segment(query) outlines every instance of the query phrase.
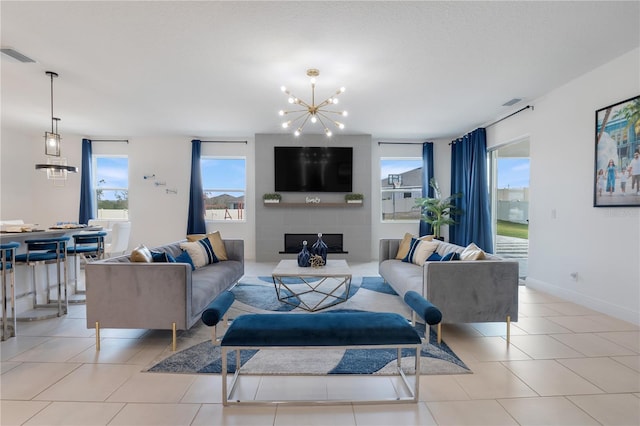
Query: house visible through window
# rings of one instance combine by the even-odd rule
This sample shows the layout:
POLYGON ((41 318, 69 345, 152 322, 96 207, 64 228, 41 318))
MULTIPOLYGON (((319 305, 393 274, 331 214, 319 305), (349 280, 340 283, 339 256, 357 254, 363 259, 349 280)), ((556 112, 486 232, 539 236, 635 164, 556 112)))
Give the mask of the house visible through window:
POLYGON ((94 156, 93 159, 94 178, 93 187, 96 193, 97 214, 96 219, 121 219, 128 220, 128 157, 124 156, 94 156))
POLYGON ((220 221, 245 221, 246 170, 246 158, 230 157, 201 157, 201 169, 205 207, 205 220, 220 221))
POLYGON ((418 158, 383 158, 381 161, 381 203, 382 221, 401 221, 405 220, 414 221, 420 220, 420 210, 415 203, 415 199, 422 197, 422 159, 418 158))

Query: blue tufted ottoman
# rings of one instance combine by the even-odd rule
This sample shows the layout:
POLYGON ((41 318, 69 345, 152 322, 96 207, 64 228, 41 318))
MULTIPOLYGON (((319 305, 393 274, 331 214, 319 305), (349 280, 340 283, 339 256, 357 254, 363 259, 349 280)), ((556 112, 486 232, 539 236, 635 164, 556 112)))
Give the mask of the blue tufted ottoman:
POLYGON ((329 404, 359 402, 418 402, 421 338, 409 322, 401 316, 394 313, 360 312, 354 313, 330 312, 321 314, 295 313, 273 314, 251 314, 238 316, 231 324, 221 341, 222 357, 222 392, 224 405, 245 403, 258 404, 329 404), (396 348, 398 352, 397 369, 410 395, 376 401, 347 401, 343 400, 301 401, 243 401, 232 398, 241 370, 240 349, 288 349, 356 348, 396 348), (413 390, 408 381, 401 366, 401 351, 404 348, 416 349, 415 376, 413 390), (227 351, 236 351, 236 369, 228 391, 227 378, 227 351))

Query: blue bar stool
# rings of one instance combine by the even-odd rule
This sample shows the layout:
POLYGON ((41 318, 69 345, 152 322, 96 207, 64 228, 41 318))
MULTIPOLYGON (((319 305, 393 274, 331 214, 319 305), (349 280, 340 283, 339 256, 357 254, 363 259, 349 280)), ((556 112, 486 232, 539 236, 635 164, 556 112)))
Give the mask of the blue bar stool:
MULTIPOLYGON (((82 232, 72 236, 74 241, 73 247, 67 247, 67 254, 74 257, 74 295, 86 293, 84 291, 80 292, 78 290, 78 268, 77 264, 79 256, 86 261, 96 259, 101 259, 104 257, 105 249, 105 242, 104 240, 107 233, 103 231, 97 232, 82 232)), ((86 300, 74 298, 76 299, 70 299, 70 303, 84 303, 86 300)))
POLYGON ((56 308, 51 302, 50 296, 49 271, 46 267, 47 284, 46 287, 46 304, 39 304, 36 279, 36 265, 41 264, 48 265, 55 264, 57 272, 57 283, 58 291, 57 310, 52 313, 44 314, 28 315, 17 318, 26 321, 45 319, 62 316, 67 313, 68 309, 67 286, 67 244, 71 237, 56 237, 54 238, 49 238, 25 240, 27 247, 27 252, 23 254, 19 254, 15 256, 16 263, 22 263, 32 267, 32 274, 34 301, 34 309, 43 308, 56 308), (61 271, 64 267, 64 273, 61 271))
POLYGON ((10 243, 0 244, 0 270, 2 278, 2 331, 1 340, 3 341, 10 337, 14 337, 16 332, 15 297, 15 279, 14 275, 15 255, 15 250, 21 245, 16 242, 8 242, 10 243), (11 313, 9 318, 7 314, 8 303, 7 290, 7 279, 10 278, 10 287, 9 291, 11 300, 10 307, 11 313), (10 317, 12 321, 12 328, 9 333, 8 321, 10 317))

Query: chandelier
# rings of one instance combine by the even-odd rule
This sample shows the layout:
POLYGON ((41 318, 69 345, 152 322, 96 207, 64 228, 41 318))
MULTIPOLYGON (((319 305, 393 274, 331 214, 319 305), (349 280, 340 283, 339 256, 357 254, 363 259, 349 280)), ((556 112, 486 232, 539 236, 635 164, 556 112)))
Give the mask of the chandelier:
POLYGON ((282 127, 286 129, 295 127, 294 135, 299 136, 308 122, 315 123, 319 122, 324 128, 324 132, 327 137, 331 137, 332 133, 326 123, 332 123, 339 129, 344 129, 344 124, 333 119, 332 117, 339 116, 347 117, 347 111, 339 111, 328 109, 329 106, 338 104, 338 96, 344 92, 346 88, 342 87, 336 91, 334 95, 317 104, 315 102, 315 91, 316 79, 319 75, 319 69, 308 69, 306 75, 310 77, 311 89, 311 101, 308 103, 293 95, 286 87, 282 86, 280 90, 288 96, 288 103, 301 107, 301 109, 287 110, 280 110, 279 115, 283 117, 291 114, 296 116, 289 120, 282 123, 282 127))
POLYGON ((68 166, 66 162, 66 158, 61 158, 61 152, 60 145, 61 137, 58 131, 58 123, 61 119, 54 116, 53 79, 58 77, 58 73, 51 71, 44 72, 50 77, 51 85, 51 132, 45 131, 45 154, 47 157, 47 163, 42 163, 34 165, 36 170, 46 170, 48 179, 65 181, 68 172, 78 173, 78 168, 74 166, 68 166), (49 157, 58 157, 53 159, 49 157))

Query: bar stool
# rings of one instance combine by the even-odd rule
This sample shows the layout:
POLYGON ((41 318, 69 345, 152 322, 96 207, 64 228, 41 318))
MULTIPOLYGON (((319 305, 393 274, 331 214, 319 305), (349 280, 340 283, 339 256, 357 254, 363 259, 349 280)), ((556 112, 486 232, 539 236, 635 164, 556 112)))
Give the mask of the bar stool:
POLYGON ((15 255, 15 250, 21 245, 16 242, 8 242, 10 243, 0 244, 0 270, 2 278, 2 329, 1 340, 3 341, 10 337, 14 337, 16 332, 15 297, 15 279, 14 275, 15 255), (7 278, 10 278, 10 292, 11 302, 10 307, 11 311, 10 318, 7 314, 8 303, 7 305, 7 278), (8 318, 12 319, 12 328, 9 336, 8 318))
MULTIPOLYGON (((67 254, 74 257, 74 295, 86 293, 84 291, 80 292, 78 290, 78 281, 77 277, 78 273, 78 267, 77 262, 79 257, 86 261, 90 259, 101 259, 104 257, 105 249, 105 237, 108 232, 101 231, 97 232, 82 232, 72 236, 74 241, 73 247, 67 247, 67 254)), ((71 299, 70 303, 84 303, 86 300, 78 299, 71 299)))
POLYGON ((24 240, 28 251, 24 254, 19 254, 14 257, 17 264, 21 263, 32 267, 32 275, 34 299, 34 309, 43 308, 51 308, 55 306, 51 302, 50 296, 49 271, 46 267, 47 286, 46 284, 46 304, 39 304, 36 277, 36 265, 41 264, 48 265, 56 263, 58 289, 57 312, 47 314, 27 315, 17 319, 28 321, 52 318, 61 316, 67 313, 68 309, 67 286, 67 243, 71 237, 56 237, 50 238, 24 240), (62 293, 64 284, 64 306, 62 293), (62 268, 64 268, 64 273, 62 276, 62 268))

